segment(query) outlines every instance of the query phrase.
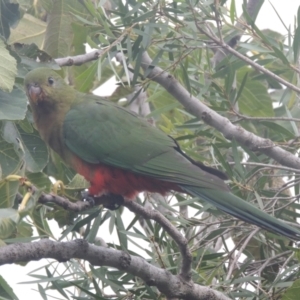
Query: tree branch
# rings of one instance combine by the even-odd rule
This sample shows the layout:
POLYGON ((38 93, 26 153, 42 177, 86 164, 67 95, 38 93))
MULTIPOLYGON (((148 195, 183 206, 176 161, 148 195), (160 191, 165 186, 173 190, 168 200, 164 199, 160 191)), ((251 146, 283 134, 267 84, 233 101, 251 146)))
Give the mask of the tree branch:
POLYGON ((87 200, 86 202, 82 201, 72 202, 66 198, 56 195, 52 194, 48 194, 42 193, 42 194, 39 198, 38 202, 42 204, 45 204, 54 203, 61 207, 62 207, 67 210, 75 212, 81 212, 91 207, 90 203, 87 200))
MULTIPOLYGON (((215 128, 223 134, 228 140, 235 140, 254 151, 259 151, 267 155, 283 165, 294 168, 300 168, 300 159, 291 153, 274 144, 271 140, 262 138, 238 126, 233 125, 227 118, 223 117, 209 108, 194 97, 171 75, 159 67, 151 65, 152 61, 147 52, 143 52, 141 65, 147 77, 161 85, 191 113, 196 116, 203 119, 209 125, 215 128)), ((296 92, 300 92, 300 88, 293 85, 279 77, 275 74, 262 67, 238 52, 228 45, 217 38, 211 35, 200 27, 196 21, 197 28, 209 37, 213 41, 230 53, 243 60, 259 71, 270 76, 296 92)), ((54 59, 59 66, 75 65, 79 65, 86 62, 97 59, 104 52, 99 50, 94 50, 92 52, 72 57, 60 58, 54 59)))
MULTIPOLYGON (((191 270, 192 256, 188 246, 188 241, 176 228, 171 222, 158 211, 154 210, 147 209, 137 203, 133 201, 126 201, 122 204, 137 215, 141 216, 146 219, 151 219, 155 221, 162 226, 165 230, 174 240, 177 244, 180 250, 182 257, 182 263, 181 270, 180 274, 181 278, 188 282, 191 280, 191 270)), ((50 203, 54 203, 66 209, 71 211, 80 212, 91 207, 91 204, 88 202, 78 201, 74 203, 70 201, 66 198, 56 195, 43 193, 39 199, 39 203, 45 204, 50 203)), ((96 198, 97 204, 107 204, 111 199, 110 195, 105 195, 96 198)))
POLYGON ((164 229, 174 240, 178 246, 180 250, 182 257, 182 263, 181 268, 180 275, 184 280, 189 282, 191 279, 191 270, 192 256, 188 246, 188 240, 177 230, 175 226, 173 226, 171 222, 162 215, 159 211, 146 209, 144 207, 133 201, 125 201, 124 206, 136 214, 140 215, 146 219, 151 219, 155 221, 161 225, 164 229))
POLYGON ((235 139, 236 141, 254 151, 259 151, 274 159, 281 164, 294 168, 300 168, 300 159, 293 154, 284 150, 278 146, 274 144, 271 140, 262 138, 248 131, 241 127, 234 125, 227 119, 208 107, 193 96, 170 74, 159 67, 151 65, 152 61, 147 52, 144 52, 142 56, 142 61, 141 65, 147 77, 161 85, 191 113, 195 116, 201 118, 209 125, 215 128, 224 135, 227 139, 231 140, 235 139))
POLYGON ((101 50, 95 50, 88 53, 82 55, 63 57, 65 58, 58 58, 54 59, 57 64, 61 67, 66 66, 70 66, 74 65, 79 66, 83 64, 91 61, 96 60, 102 55, 103 51, 101 50))
POLYGON ((260 65, 256 63, 252 60, 244 55, 240 53, 230 46, 205 30, 199 25, 197 21, 195 21, 196 26, 201 33, 205 34, 208 38, 227 51, 227 52, 232 54, 240 59, 244 61, 258 71, 262 73, 271 77, 285 86, 288 87, 298 93, 300 93, 300 88, 287 81, 260 65))
POLYGON ((64 262, 74 258, 86 260, 94 266, 107 266, 116 268, 122 270, 140 278, 147 284, 151 286, 155 286, 164 294, 170 298, 177 298, 191 300, 229 300, 229 298, 219 292, 206 287, 184 281, 180 276, 173 275, 168 271, 154 266, 150 264, 143 258, 136 256, 130 255, 126 252, 99 246, 92 245, 84 240, 76 240, 69 242, 57 242, 46 239, 37 242, 14 244, 0 248, 0 265, 11 263, 15 263, 23 261, 36 261, 45 258, 50 258, 55 259, 60 262, 64 262))

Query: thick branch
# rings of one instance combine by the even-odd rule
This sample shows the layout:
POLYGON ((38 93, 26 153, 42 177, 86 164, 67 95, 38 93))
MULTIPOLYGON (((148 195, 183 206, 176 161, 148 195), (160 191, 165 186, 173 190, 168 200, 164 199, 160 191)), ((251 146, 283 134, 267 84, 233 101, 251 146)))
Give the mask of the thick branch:
POLYGON ((69 242, 57 242, 46 239, 36 242, 20 244, 15 244, 0 248, 0 265, 25 261, 35 261, 44 258, 50 258, 55 259, 61 262, 67 261, 73 258, 82 259, 86 260, 94 266, 107 266, 116 268, 127 272, 144 280, 148 285, 155 286, 164 294, 171 298, 176 298, 192 300, 229 300, 229 298, 219 292, 206 287, 201 286, 191 283, 188 284, 178 276, 172 275, 169 271, 153 266, 141 257, 129 255, 128 253, 104 247, 92 245, 84 240, 77 240, 69 242))
POLYGON ((300 168, 300 159, 276 145, 270 140, 259 137, 241 127, 234 125, 226 118, 209 108, 195 97, 190 94, 173 76, 159 67, 151 65, 152 61, 147 52, 144 52, 142 56, 142 63, 141 65, 147 77, 161 85, 191 113, 196 116, 204 120, 206 123, 220 131, 227 139, 232 140, 234 139, 243 145, 254 151, 259 151, 267 155, 283 165, 294 168, 300 168))
MULTIPOLYGON (((186 238, 177 230, 175 226, 159 212, 155 210, 151 210, 147 209, 135 202, 131 201, 125 201, 123 205, 136 214, 146 219, 151 219, 155 221, 161 225, 165 230, 174 240, 177 244, 180 250, 182 257, 182 263, 180 275, 185 281, 190 281, 191 277, 191 270, 192 256, 189 250, 188 246, 188 242, 186 238)), ((47 204, 48 203, 54 203, 66 209, 71 211, 80 212, 91 207, 91 204, 88 202, 78 201, 74 203, 70 201, 66 198, 56 195, 43 193, 39 199, 39 203, 47 204)), ((104 195, 104 196, 96 198, 98 204, 104 204, 108 203, 111 199, 109 195, 104 195)))

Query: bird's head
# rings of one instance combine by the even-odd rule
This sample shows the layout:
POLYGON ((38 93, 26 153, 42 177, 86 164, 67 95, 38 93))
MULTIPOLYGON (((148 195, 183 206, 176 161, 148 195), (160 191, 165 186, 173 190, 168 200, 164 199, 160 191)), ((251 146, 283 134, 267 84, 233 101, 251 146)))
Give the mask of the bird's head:
POLYGON ((48 68, 38 68, 29 72, 25 77, 24 82, 27 96, 28 96, 31 106, 43 104, 50 101, 52 102, 56 99, 61 99, 61 95, 66 89, 66 87, 69 87, 65 82, 55 71, 48 68))

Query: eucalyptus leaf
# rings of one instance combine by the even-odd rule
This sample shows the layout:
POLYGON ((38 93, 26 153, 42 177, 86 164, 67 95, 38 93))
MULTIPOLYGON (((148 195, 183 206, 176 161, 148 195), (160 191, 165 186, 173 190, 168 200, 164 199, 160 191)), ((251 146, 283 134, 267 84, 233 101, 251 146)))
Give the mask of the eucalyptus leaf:
MULTIPOLYGON (((3 40, 0 37, 0 89, 5 92, 11 92, 14 84, 15 78, 17 74, 17 63, 15 58, 9 53, 3 40)), ((2 5, 3 1, 1 1, 0 4, 0 10, 2 5)), ((0 29, 1 31, 1 27, 0 25, 0 29)))

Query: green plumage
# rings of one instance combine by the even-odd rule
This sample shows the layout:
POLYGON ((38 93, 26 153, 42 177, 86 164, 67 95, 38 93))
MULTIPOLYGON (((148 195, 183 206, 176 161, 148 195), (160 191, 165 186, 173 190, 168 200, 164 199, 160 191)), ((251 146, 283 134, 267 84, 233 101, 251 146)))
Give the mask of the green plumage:
POLYGON ((192 195, 200 197, 220 209, 240 219, 245 221, 294 239, 300 239, 300 232, 292 227, 263 212, 232 194, 222 179, 218 176, 219 172, 194 162, 183 154, 174 140, 135 114, 110 102, 104 100, 99 97, 80 93, 65 84, 63 80, 53 71, 45 68, 32 70, 25 78, 25 84, 33 112, 35 122, 43 138, 65 161, 70 162, 72 157, 76 155, 86 162, 95 165, 99 163, 109 166, 126 170, 136 174, 175 184, 181 189, 192 195), (36 96, 37 92, 39 88, 43 92, 36 96))
POLYGON ((193 164, 179 152, 175 150, 177 146, 174 140, 153 126, 145 120, 133 113, 108 101, 102 100, 95 96, 91 96, 84 103, 73 106, 66 115, 63 127, 64 139, 68 148, 84 160, 91 163, 101 163, 129 170, 136 173, 179 184, 193 184, 201 187, 224 190, 229 190, 223 181, 216 177, 209 174, 193 164))

